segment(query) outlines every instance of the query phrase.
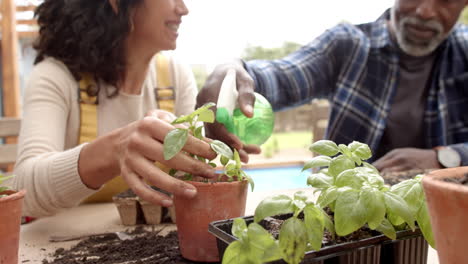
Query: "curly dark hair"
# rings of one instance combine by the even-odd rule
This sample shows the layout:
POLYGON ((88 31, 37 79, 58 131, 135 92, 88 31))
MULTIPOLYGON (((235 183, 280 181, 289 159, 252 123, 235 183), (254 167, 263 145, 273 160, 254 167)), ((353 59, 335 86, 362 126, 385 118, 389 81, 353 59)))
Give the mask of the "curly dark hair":
POLYGON ((124 41, 131 30, 131 10, 144 0, 117 0, 118 12, 114 12, 108 0, 46 0, 34 11, 39 27, 39 36, 33 46, 38 52, 35 61, 35 65, 48 56, 58 59, 66 65, 77 81, 81 79, 80 74, 85 73, 93 74, 95 80, 100 80, 115 86, 121 79, 126 68, 124 48, 124 41))

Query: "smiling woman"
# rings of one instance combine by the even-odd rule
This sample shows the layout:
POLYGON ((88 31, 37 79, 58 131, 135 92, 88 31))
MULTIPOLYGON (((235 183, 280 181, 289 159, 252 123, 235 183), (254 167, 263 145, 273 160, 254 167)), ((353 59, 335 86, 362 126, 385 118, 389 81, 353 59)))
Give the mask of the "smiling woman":
MULTIPOLYGON (((148 188, 148 183, 172 193, 190 197, 196 195, 196 190, 192 185, 175 179, 153 164, 158 161, 165 166, 207 177, 215 176, 214 170, 208 165, 185 155, 179 154, 168 160, 163 159, 162 142, 167 132, 174 128, 169 122, 174 119, 174 114, 162 110, 162 101, 170 101, 176 115, 187 114, 193 110, 195 104, 196 84, 189 67, 180 63, 175 57, 158 56, 157 61, 155 55, 162 50, 175 49, 180 21, 189 12, 183 0, 108 0, 100 1, 78 0, 45 0, 37 9, 35 14, 40 28, 38 38, 35 44, 38 54, 24 94, 23 114, 13 188, 30 190, 25 202, 25 214, 32 216, 50 215, 60 210, 74 206, 93 193, 115 179, 127 185, 145 201, 170 207, 173 203, 170 197, 148 188), (159 94, 160 90, 169 91, 164 95, 159 94)), ((204 158, 212 158, 216 155, 205 142, 190 136, 184 151, 204 158)))

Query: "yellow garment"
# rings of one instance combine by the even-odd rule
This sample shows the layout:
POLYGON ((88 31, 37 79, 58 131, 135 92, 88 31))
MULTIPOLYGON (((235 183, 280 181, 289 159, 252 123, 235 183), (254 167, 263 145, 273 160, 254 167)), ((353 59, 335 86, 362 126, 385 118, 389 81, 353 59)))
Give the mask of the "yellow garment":
MULTIPOLYGON (((80 90, 80 104, 81 118, 79 144, 92 141, 97 137, 97 95, 93 97, 87 94, 86 89, 89 85, 95 85, 94 79, 90 75, 84 74, 79 84, 80 90)), ((155 97, 159 109, 168 111, 174 113, 175 107, 175 90, 172 84, 172 80, 169 68, 170 62, 168 57, 160 53, 156 54, 156 64, 157 86, 155 89, 155 97)), ((113 196, 129 188, 121 176, 118 176, 105 184, 100 190, 84 200, 85 203, 111 202, 113 196)), ((166 172, 170 169, 159 163, 155 163, 159 168, 166 172)))

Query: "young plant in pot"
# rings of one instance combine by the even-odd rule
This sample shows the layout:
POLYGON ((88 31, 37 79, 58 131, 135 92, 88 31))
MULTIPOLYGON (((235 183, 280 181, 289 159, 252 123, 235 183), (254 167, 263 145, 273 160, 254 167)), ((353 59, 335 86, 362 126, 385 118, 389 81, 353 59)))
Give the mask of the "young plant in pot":
POLYGON ((7 187, 2 187, 2 182, 14 176, 6 176, 0 173, 0 249, 0 263, 10 264, 11 263, 18 263, 19 240, 21 219, 22 205, 23 199, 26 192, 25 190, 15 191, 7 187))
MULTIPOLYGON (((231 232, 237 240, 225 232, 227 221, 210 224, 210 231, 226 242, 232 242, 224 252, 223 263, 262 263, 271 261, 282 260, 288 263, 323 263, 359 263, 363 264, 400 263, 387 252, 384 252, 385 244, 394 240, 413 239, 421 236, 421 232, 430 244, 434 246, 432 234, 420 176, 403 181, 391 187, 385 184, 375 167, 364 161, 371 157, 371 152, 368 146, 359 142, 353 142, 348 145, 338 145, 331 141, 321 140, 311 145, 310 150, 321 154, 305 164, 304 169, 323 167, 320 171, 309 176, 307 183, 321 193, 315 203, 302 192, 297 192, 293 198, 286 195, 278 195, 265 199, 257 206, 254 217, 231 219, 231 232), (270 226, 277 226, 278 235, 271 235, 270 226)), ((425 263, 426 255, 422 256, 415 262, 400 262, 403 263, 425 263)), ((407 259, 414 259, 420 248, 416 248, 407 259)), ((419 245, 427 249, 427 244, 419 245)))
MULTIPOLYGON (((194 261, 215 262, 219 261, 219 257, 215 237, 208 232, 208 226, 210 222, 217 220, 243 216, 245 211, 248 183, 253 187, 253 181, 241 168, 241 162, 237 151, 233 152, 227 145, 220 141, 215 140, 210 142, 211 148, 217 153, 221 163, 224 167, 224 173, 217 179, 209 180, 192 175, 171 170, 170 174, 188 181, 197 188, 197 194, 195 198, 189 199, 175 195, 174 202, 180 250, 183 257, 194 261)), ((203 122, 213 123, 215 118, 214 112, 210 109, 215 103, 208 103, 189 114, 176 119, 172 124, 187 124, 187 127, 179 127, 169 132, 164 139, 164 156, 167 161, 175 156, 184 146, 190 134, 200 139, 204 139, 202 132, 203 122)), ((190 155, 215 167, 215 163, 202 157, 190 155)))
POLYGON ((458 263, 468 263, 468 257, 464 251, 466 248, 465 244, 468 234, 468 228, 467 224, 468 216, 468 167, 457 167, 433 171, 423 177, 423 185, 426 196, 437 248, 439 260, 441 264, 458 263))

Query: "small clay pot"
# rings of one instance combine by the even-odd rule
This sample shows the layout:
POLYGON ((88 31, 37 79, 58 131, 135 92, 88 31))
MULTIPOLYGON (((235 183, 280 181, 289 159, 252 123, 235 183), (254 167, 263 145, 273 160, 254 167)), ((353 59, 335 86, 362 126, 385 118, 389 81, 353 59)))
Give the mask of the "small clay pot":
POLYGON ((423 177, 423 186, 427 201, 433 231, 440 264, 468 263, 468 256, 465 251, 466 249, 466 242, 468 238, 468 186, 466 185, 448 182, 445 180, 449 179, 456 180, 468 176, 468 167, 458 167, 433 171, 423 177))
POLYGON ((23 201, 26 191, 22 190, 17 192, 9 190, 0 193, 0 195, 7 194, 7 196, 0 198, 0 263, 10 264, 14 264, 18 263, 18 257, 19 243, 22 208, 23 201))
POLYGON ((197 195, 192 199, 187 198, 175 195, 174 200, 177 222, 176 223, 178 232, 179 246, 183 257, 190 260, 204 262, 216 262, 220 261, 215 237, 208 232, 208 227, 211 222, 218 220, 227 219, 244 216, 248 189, 248 183, 245 179, 244 181, 222 182, 207 182, 187 181, 197 188, 197 195))

